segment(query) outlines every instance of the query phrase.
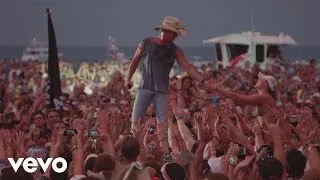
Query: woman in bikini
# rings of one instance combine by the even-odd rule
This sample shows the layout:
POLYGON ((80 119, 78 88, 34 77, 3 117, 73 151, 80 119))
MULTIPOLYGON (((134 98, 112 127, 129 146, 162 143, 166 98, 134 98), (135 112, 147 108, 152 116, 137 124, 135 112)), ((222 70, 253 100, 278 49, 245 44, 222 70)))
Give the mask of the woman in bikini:
POLYGON ((259 79, 255 86, 258 92, 258 94, 252 95, 243 95, 233 92, 228 91, 221 88, 216 84, 209 84, 209 82, 205 82, 204 85, 205 89, 209 92, 214 92, 218 94, 223 97, 231 99, 239 103, 249 105, 253 105, 258 107, 259 111, 259 115, 262 115, 270 111, 270 108, 275 110, 276 106, 276 93, 275 89, 277 85, 278 84, 276 79, 272 76, 259 73, 258 75, 259 79))

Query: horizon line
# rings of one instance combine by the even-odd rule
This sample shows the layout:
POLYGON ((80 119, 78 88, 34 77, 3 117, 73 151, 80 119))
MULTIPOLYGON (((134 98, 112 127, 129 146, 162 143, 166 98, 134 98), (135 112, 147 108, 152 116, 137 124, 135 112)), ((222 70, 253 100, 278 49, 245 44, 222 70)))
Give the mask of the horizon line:
MULTIPOLYGON (((107 45, 58 45, 58 47, 97 47, 101 48, 102 47, 107 48, 107 45)), ((320 45, 301 45, 297 44, 299 45, 289 46, 281 46, 284 47, 296 47, 313 48, 320 48, 320 45)), ((182 47, 187 47, 185 48, 194 47, 213 47, 213 44, 210 45, 206 44, 198 45, 189 45, 179 46, 182 47)), ((0 47, 25 47, 29 44, 25 45, 8 45, 0 44, 0 47)), ((122 48, 130 48, 137 47, 137 45, 120 45, 117 47, 122 48)))

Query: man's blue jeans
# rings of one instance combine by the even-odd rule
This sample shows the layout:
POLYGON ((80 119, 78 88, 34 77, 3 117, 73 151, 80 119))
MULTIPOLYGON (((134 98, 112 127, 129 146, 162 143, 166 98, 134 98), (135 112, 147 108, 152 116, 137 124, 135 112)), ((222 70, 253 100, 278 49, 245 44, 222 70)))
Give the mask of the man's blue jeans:
POLYGON ((139 89, 137 94, 136 97, 134 104, 132 116, 132 121, 137 120, 143 120, 147 109, 151 103, 152 101, 153 105, 154 111, 156 115, 158 123, 163 123, 167 121, 167 114, 168 98, 168 94, 163 92, 149 91, 151 90, 143 89, 139 89))

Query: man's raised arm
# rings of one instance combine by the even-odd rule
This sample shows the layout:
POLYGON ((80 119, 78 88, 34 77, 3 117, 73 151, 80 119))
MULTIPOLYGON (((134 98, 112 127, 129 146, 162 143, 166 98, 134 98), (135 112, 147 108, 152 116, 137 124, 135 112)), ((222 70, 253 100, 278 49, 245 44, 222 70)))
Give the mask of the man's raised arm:
POLYGON ((183 52, 180 48, 177 48, 176 54, 177 60, 178 63, 183 70, 186 71, 189 76, 194 79, 198 81, 203 81, 204 79, 201 74, 200 74, 195 66, 189 63, 185 56, 183 52))

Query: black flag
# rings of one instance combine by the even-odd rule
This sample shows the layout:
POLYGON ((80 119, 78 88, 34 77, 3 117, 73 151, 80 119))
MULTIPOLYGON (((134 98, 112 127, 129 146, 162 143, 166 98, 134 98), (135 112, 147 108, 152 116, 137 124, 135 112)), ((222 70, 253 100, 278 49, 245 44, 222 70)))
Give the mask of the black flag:
POLYGON ((60 97, 62 93, 61 90, 60 74, 59 67, 59 62, 57 46, 55 34, 54 27, 52 22, 50 9, 45 9, 47 10, 48 20, 48 45, 49 43, 48 52, 48 84, 47 88, 48 96, 47 102, 48 108, 53 108, 57 110, 61 110, 62 108, 62 104, 60 100, 60 97))

